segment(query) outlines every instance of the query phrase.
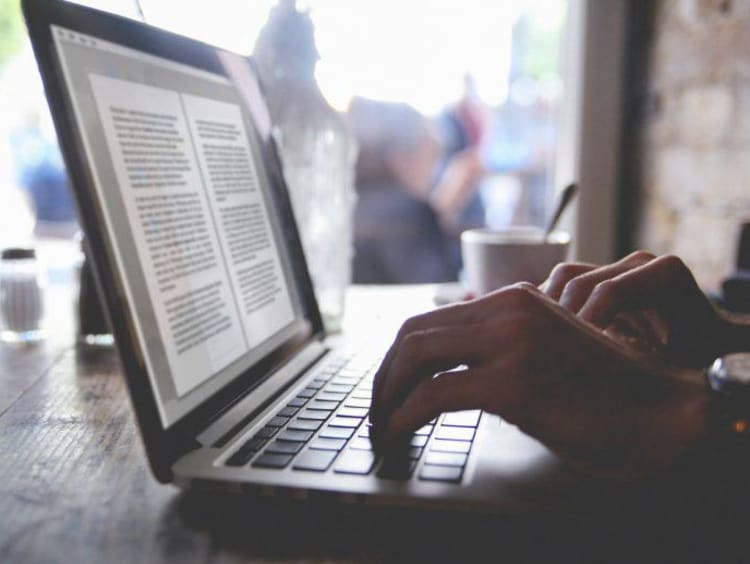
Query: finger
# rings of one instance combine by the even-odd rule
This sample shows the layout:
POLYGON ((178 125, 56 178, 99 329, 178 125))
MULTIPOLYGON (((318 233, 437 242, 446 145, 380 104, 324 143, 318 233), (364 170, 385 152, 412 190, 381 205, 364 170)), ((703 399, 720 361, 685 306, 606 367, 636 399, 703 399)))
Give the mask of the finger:
POLYGON ((694 280, 680 260, 671 256, 663 256, 598 284, 578 314, 582 319, 600 327, 608 326, 618 313, 637 310, 655 308, 668 314, 674 309, 675 296, 682 296, 686 290, 696 292, 700 292, 694 280))
POLYGON ((584 263, 560 263, 554 267, 550 274, 540 287, 543 292, 551 298, 558 301, 565 287, 569 281, 585 273, 599 268, 595 265, 584 263))
POLYGON ((470 369, 441 374, 431 379, 422 381, 409 395, 404 402, 390 417, 382 435, 376 435, 376 448, 385 449, 401 443, 402 439, 444 412, 482 408, 482 398, 484 394, 482 379, 477 377, 477 373, 470 369))
POLYGON ((604 333, 614 339, 620 340, 629 347, 636 351, 643 352, 654 353, 664 346, 664 342, 660 340, 653 327, 640 312, 627 312, 617 314, 610 325, 604 329, 604 333))
POLYGON ((389 372, 383 375, 384 384, 376 407, 377 412, 389 412, 396 408, 409 393, 421 380, 431 378, 439 371, 449 370, 461 365, 471 366, 480 362, 494 346, 491 345, 492 338, 482 324, 473 326, 445 327, 412 333, 405 338, 393 359, 389 372))
POLYGON ((653 311, 643 310, 638 310, 630 312, 622 312, 616 315, 613 322, 617 324, 618 320, 623 319, 629 327, 632 334, 641 338, 650 344, 655 345, 665 345, 668 337, 668 330, 664 330, 664 323, 653 311))
MULTIPOLYGON (((518 340, 525 340, 538 333, 540 320, 558 308, 565 316, 569 316, 583 327, 589 327, 555 302, 546 297, 533 285, 521 282, 495 294, 496 305, 503 314, 498 314, 490 321, 466 327, 455 327, 445 331, 445 346, 433 335, 422 333, 405 340, 403 346, 405 350, 403 358, 401 350, 394 357, 390 371, 384 375, 384 394, 373 407, 373 429, 379 434, 387 422, 389 417, 421 382, 433 378, 434 373, 463 364, 473 369, 490 364, 496 366, 501 362, 510 362, 526 349, 518 340)), ((591 328, 593 334, 599 333, 591 328)))
POLYGON ((381 365, 376 372, 373 382, 373 398, 377 397, 379 393, 381 375, 388 371, 394 354, 403 338, 413 332, 420 331, 436 327, 460 325, 471 322, 479 314, 474 301, 446 306, 413 317, 404 322, 388 352, 387 352, 381 365))
MULTIPOLYGON (((395 340, 375 374, 373 381, 373 405, 380 405, 385 378, 385 374, 389 373, 395 355, 404 339, 411 333, 439 327, 445 327, 460 326, 480 322, 497 314, 492 306, 493 300, 501 299, 510 292, 506 289, 472 301, 443 307, 411 318, 403 324, 395 340)), ((379 415, 379 410, 374 409, 371 414, 375 423, 379 415)))
POLYGON ((484 325, 491 322, 499 326, 505 321, 512 324, 513 318, 522 312, 527 313, 534 308, 549 300, 535 285, 521 282, 504 288, 476 301, 466 319, 476 319, 477 323, 430 329, 408 333, 401 337, 390 353, 389 358, 376 375, 375 392, 373 396, 373 413, 376 423, 382 412, 391 408, 419 379, 432 375, 439 370, 449 369, 461 364, 472 364, 488 353, 495 351, 499 335, 508 331, 496 328, 491 330, 484 325))
POLYGON ((573 313, 578 313, 598 284, 646 264, 656 258, 652 254, 640 251, 631 254, 617 262, 591 271, 583 274, 570 280, 565 286, 559 299, 560 304, 573 313))

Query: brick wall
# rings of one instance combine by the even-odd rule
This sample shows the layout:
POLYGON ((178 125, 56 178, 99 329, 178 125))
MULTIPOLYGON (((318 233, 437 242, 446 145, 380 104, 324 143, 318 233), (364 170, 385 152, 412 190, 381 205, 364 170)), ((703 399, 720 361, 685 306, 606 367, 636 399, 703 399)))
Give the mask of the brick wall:
POLYGON ((674 253, 683 257, 706 289, 715 290, 724 276, 732 270, 738 229, 741 221, 750 221, 750 0, 657 0, 649 66, 648 90, 649 110, 641 135, 641 196, 635 231, 636 245, 661 253, 674 253))

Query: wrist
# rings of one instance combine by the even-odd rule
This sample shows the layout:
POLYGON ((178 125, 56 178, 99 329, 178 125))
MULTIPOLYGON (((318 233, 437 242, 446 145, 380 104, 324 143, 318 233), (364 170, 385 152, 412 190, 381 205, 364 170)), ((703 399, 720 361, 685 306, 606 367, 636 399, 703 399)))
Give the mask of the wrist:
POLYGON ((641 445, 642 450, 638 455, 657 475, 676 466, 681 466, 684 460, 693 460, 693 453, 700 452, 709 441, 713 426, 714 400, 703 370, 677 368, 665 366, 658 370, 649 371, 657 377, 656 382, 663 382, 665 386, 660 393, 662 400, 659 406, 651 406, 644 421, 645 427, 639 433, 647 442, 641 445))
POLYGON ((686 448, 689 449, 702 443, 711 436, 715 421, 716 399, 709 385, 704 370, 685 369, 678 372, 677 377, 682 383, 682 389, 677 402, 677 419, 684 433, 686 448))
POLYGON ((693 447, 686 450, 684 459, 698 471, 718 477, 727 477, 734 472, 746 475, 750 462, 750 390, 742 377, 738 378, 736 365, 732 368, 732 362, 726 358, 721 360, 730 364, 722 367, 722 362, 717 362, 705 371, 706 395, 699 418, 704 429, 702 438, 696 441, 693 447))

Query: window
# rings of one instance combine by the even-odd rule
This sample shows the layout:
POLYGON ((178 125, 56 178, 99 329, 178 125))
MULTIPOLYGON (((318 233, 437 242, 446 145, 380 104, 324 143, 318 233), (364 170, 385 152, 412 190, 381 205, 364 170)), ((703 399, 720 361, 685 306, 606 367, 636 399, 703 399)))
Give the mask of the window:
MULTIPOLYGON (((332 106, 344 112, 354 97, 408 104, 434 123, 447 152, 458 150, 467 139, 456 140, 456 117, 461 136, 467 135, 466 128, 481 128, 481 132, 469 131, 470 143, 476 143, 484 173, 475 186, 483 214, 470 218, 497 227, 513 224, 541 224, 548 212, 555 186, 570 179, 556 179, 559 113, 564 97, 561 65, 568 8, 567 0, 520 0, 490 3, 483 0, 449 0, 433 3, 399 0, 297 0, 297 6, 308 10, 316 28, 316 41, 321 58, 315 74, 322 91, 332 106)), ((178 11, 171 0, 88 0, 80 2, 136 18, 143 17, 147 22, 243 53, 251 53, 256 37, 277 0, 212 0, 182 0, 178 11)), ((21 104, 34 107, 50 167, 60 167, 52 132, 30 52, 26 47, 0 71, 0 92, 8 93, 7 84, 14 84, 15 99, 3 104, 14 117, 29 114, 14 110, 21 104), (27 74, 19 83, 18 73, 27 74)), ((18 120, 3 119, 0 123, 0 164, 15 160, 15 166, 2 166, 2 198, 19 201, 19 156, 10 149, 19 145, 8 140, 18 131, 18 120)), ((33 206, 32 212, 53 221, 70 219, 63 200, 52 212, 33 206)), ((34 219, 12 212, 15 232, 28 229, 34 219)), ((21 199, 33 193, 21 185, 21 199)))

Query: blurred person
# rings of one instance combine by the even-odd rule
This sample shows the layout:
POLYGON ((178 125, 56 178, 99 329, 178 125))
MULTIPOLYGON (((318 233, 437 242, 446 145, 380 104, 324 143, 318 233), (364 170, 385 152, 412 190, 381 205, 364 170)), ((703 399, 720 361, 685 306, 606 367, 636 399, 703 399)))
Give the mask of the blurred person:
POLYGON ((38 223, 76 224, 76 213, 69 187, 65 169, 56 140, 42 125, 42 117, 37 113, 30 113, 22 123, 10 132, 10 136, 16 167, 18 185, 28 192, 31 198, 38 223))
POLYGON ((546 92, 550 89, 537 80, 527 76, 521 76, 512 81, 509 96, 505 103, 495 110, 486 145, 488 166, 493 172, 515 175, 521 183, 521 190, 511 222, 518 225, 543 225, 547 217, 546 207, 554 164, 556 141, 556 93, 546 92))
MULTIPOLYGON (((461 97, 444 111, 438 120, 444 152, 439 166, 438 177, 442 175, 443 170, 459 155, 472 153, 480 158, 484 151, 484 146, 491 123, 490 110, 478 94, 475 77, 467 73, 463 80, 463 89, 461 97)), ((472 193, 461 212, 461 229, 486 226, 486 213, 485 204, 479 192, 479 185, 470 188, 472 193)), ((452 251, 460 263, 460 243, 458 238, 453 238, 452 251)), ((481 178, 477 178, 478 184, 481 184, 481 178)), ((484 170, 484 163, 480 166, 484 170)))
POLYGON ((22 191, 18 188, 11 148, 8 135, 4 135, 3 127, 10 121, 7 117, 8 107, 0 105, 0 243, 3 247, 24 244, 31 238, 34 222, 28 201, 22 191))
POLYGON ((36 222, 34 230, 37 235, 46 235, 70 237, 78 230, 76 211, 67 176, 41 82, 30 46, 11 62, 3 72, 0 90, 0 101, 4 107, 12 107, 14 111, 7 118, 7 125, 2 132, 6 136, 11 149, 14 174, 14 183, 29 196, 36 222))
POLYGON ((476 79, 470 74, 466 74, 464 78, 462 95, 456 102, 447 108, 441 120, 442 127, 445 131, 445 142, 446 156, 450 156, 471 147, 479 147, 485 139, 490 123, 490 111, 477 92, 476 79))
POLYGON ((349 119, 358 141, 360 150, 356 173, 358 200, 355 212, 355 253, 352 276, 356 283, 411 283, 456 281, 460 267, 460 254, 458 250, 458 235, 467 225, 463 216, 468 204, 475 196, 475 185, 483 170, 477 151, 473 148, 457 153, 441 168, 443 150, 431 123, 413 108, 405 104, 379 102, 355 98, 349 110, 349 119))

